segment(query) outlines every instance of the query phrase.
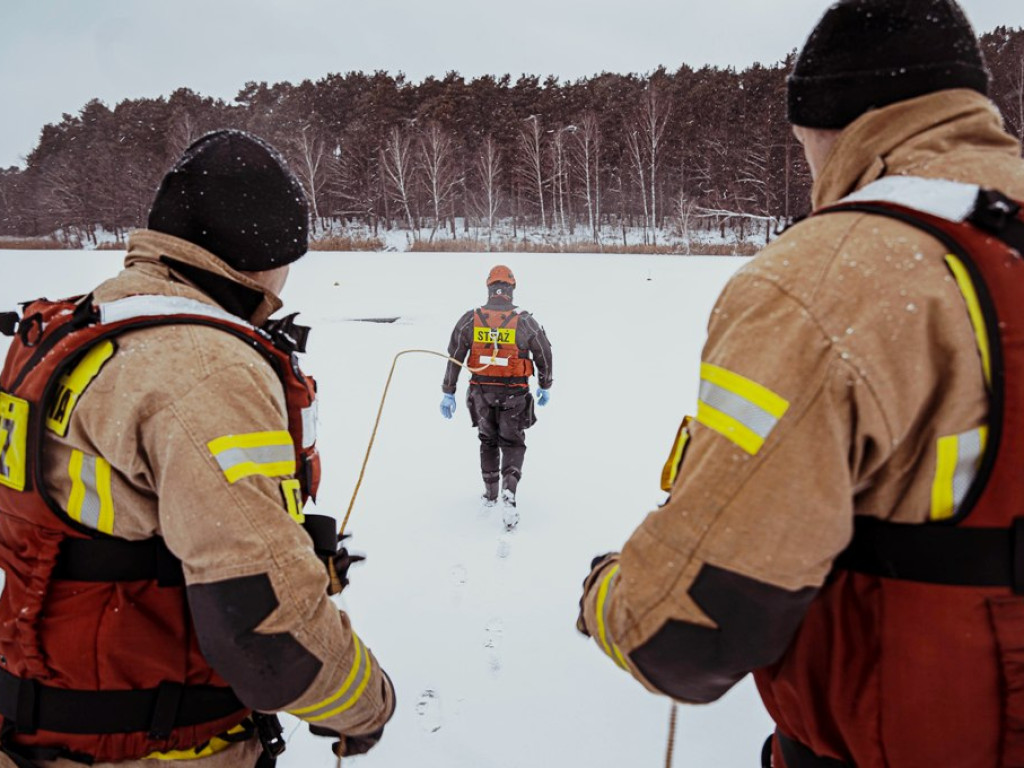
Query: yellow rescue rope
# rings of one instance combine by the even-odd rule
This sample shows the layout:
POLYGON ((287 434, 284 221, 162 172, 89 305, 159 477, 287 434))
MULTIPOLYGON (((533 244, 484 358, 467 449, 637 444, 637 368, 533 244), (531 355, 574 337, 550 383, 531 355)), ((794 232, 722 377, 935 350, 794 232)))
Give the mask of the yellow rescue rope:
POLYGON ((376 437, 385 403, 398 360, 402 356, 415 353, 430 355, 446 359, 464 368, 472 373, 479 373, 491 366, 485 365, 479 368, 474 368, 446 354, 424 349, 407 349, 396 354, 392 363, 381 398, 376 418, 357 481, 347 510, 339 530, 339 536, 344 533, 362 483, 365 471, 376 437))
MULTIPOLYGON (((491 366, 485 365, 479 368, 474 368, 446 354, 424 349, 407 349, 396 354, 393 359, 379 405, 375 421, 356 484, 345 515, 339 529, 339 538, 344 534, 363 480, 366 468, 375 440, 381 419, 383 410, 398 360, 402 356, 416 353, 430 355, 446 359, 473 373, 480 372, 491 366)), ((342 756, 338 755, 337 768, 342 768, 342 756)))
POLYGON ((665 768, 671 768, 673 760, 675 740, 676 725, 678 706, 677 702, 673 702, 671 706, 669 725, 669 730, 666 757, 665 768))

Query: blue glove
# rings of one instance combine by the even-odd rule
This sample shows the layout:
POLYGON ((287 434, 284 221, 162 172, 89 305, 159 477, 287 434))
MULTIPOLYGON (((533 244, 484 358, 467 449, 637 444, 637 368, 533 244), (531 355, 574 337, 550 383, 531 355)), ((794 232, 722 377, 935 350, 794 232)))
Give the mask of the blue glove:
POLYGON ((440 406, 441 413, 445 419, 452 419, 456 408, 456 401, 453 395, 449 394, 444 394, 443 399, 440 406))
POLYGON ((541 388, 536 391, 537 401, 538 406, 546 406, 550 399, 550 390, 541 388))

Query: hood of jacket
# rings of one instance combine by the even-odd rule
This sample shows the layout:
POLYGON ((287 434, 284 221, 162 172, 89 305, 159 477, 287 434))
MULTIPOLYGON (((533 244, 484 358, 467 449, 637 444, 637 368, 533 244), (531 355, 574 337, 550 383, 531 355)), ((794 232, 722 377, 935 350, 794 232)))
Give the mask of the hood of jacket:
POLYGON ((989 171, 993 163, 1020 159, 1021 144, 1005 131, 1000 113, 989 99, 970 89, 952 89, 937 92, 867 112, 844 129, 831 150, 813 187, 812 202, 815 210, 831 204, 885 175, 909 175, 976 183, 992 176, 989 171))
MULTIPOLYGON (((278 296, 245 274, 233 269, 210 252, 188 241, 153 230, 137 230, 130 234, 125 262, 126 271, 122 276, 129 284, 161 281, 178 286, 174 293, 186 293, 193 298, 213 302, 255 326, 261 326, 283 304, 278 296)), ((140 285, 140 292, 164 293, 168 291, 140 285)))

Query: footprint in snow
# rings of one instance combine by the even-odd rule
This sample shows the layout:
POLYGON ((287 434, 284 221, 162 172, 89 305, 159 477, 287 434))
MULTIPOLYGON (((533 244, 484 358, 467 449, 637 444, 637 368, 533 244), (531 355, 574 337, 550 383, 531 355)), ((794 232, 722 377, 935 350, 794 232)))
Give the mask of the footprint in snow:
POLYGON ((454 565, 451 570, 451 575, 453 582, 457 585, 462 585, 466 583, 468 574, 467 570, 464 565, 460 564, 454 565))
POLYGON ((488 667, 493 675, 497 675, 500 671, 502 666, 499 649, 503 635, 503 621, 498 617, 490 619, 485 627, 485 638, 484 647, 489 650, 487 659, 488 667))
POLYGON ((427 733, 434 733, 440 730, 442 724, 441 701, 438 693, 431 689, 427 689, 420 696, 416 706, 416 713, 418 717, 421 730, 427 733))
POLYGON ((497 550, 497 556, 501 559, 507 558, 510 552, 511 546, 510 536, 506 535, 499 536, 499 540, 497 550))

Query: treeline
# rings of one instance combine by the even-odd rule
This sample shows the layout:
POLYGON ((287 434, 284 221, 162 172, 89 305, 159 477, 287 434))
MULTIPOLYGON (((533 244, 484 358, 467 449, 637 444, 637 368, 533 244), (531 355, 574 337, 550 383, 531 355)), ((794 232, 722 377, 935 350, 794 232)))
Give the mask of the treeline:
MULTIPOLYGON (((570 82, 534 77, 485 76, 468 81, 456 73, 415 83, 387 72, 334 74, 312 83, 248 83, 230 104, 180 88, 167 98, 124 100, 112 109, 96 99, 44 129, 24 168, 0 169, 0 235, 35 237, 56 233, 70 241, 95 241, 98 226, 117 235, 142 225, 161 176, 186 146, 209 129, 232 127, 253 131, 280 148, 308 192, 316 234, 357 226, 375 232, 397 226, 425 239, 459 236, 471 227, 488 239, 497 229, 515 236, 526 229, 598 241, 628 227, 653 246, 666 230, 686 238, 697 229, 765 234, 807 208, 811 177, 785 119, 785 78, 793 63, 790 57, 772 66, 659 70, 644 76, 606 73, 570 82)), ((1024 30, 999 27, 981 38, 993 79, 993 96, 1015 136, 1024 133, 1024 30)))

